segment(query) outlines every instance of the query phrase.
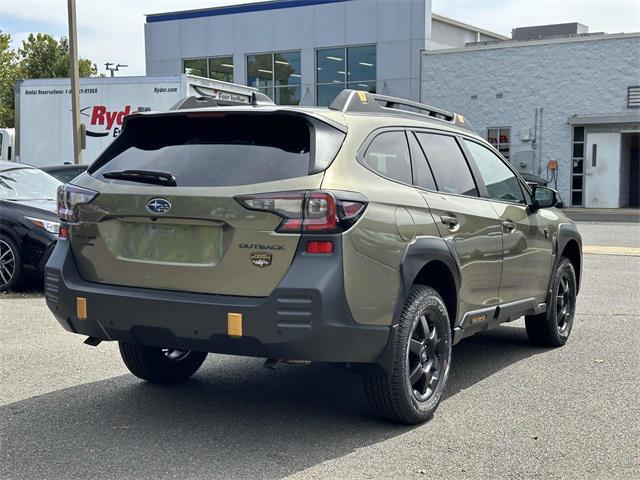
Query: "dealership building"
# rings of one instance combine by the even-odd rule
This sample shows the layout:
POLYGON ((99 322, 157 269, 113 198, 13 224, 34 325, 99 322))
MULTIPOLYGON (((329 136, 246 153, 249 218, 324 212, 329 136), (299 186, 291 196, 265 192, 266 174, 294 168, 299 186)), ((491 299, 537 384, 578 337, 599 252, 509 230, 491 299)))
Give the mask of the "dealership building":
POLYGON ((147 75, 188 73, 256 87, 282 105, 328 105, 343 88, 352 88, 417 100, 465 114, 480 134, 495 145, 518 170, 548 178, 569 205, 592 207, 639 206, 640 66, 640 34, 617 34, 589 33, 587 27, 576 23, 515 29, 511 38, 432 13, 431 0, 277 0, 258 3, 147 15, 145 30, 146 65, 147 75))
POLYGON ((426 49, 463 47, 468 42, 499 40, 506 37, 433 14, 430 0, 278 0, 266 2, 198 10, 147 15, 145 29, 147 75, 189 73, 257 87, 280 104, 328 105, 339 92, 347 87, 420 100, 422 50, 426 49))
POLYGON ((557 188, 568 205, 597 208, 638 207, 640 203, 639 149, 640 127, 640 34, 589 34, 585 26, 578 24, 565 24, 513 30, 513 40, 469 44, 464 47, 423 52, 422 99, 464 113, 481 135, 492 143, 520 171, 535 174, 551 180, 551 185, 557 188))

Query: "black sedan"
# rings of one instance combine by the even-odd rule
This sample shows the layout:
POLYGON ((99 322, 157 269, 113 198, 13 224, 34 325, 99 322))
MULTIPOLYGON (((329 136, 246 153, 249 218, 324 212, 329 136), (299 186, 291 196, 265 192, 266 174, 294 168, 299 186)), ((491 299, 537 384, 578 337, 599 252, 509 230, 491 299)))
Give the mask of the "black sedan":
POLYGON ((44 171, 48 173, 59 180, 64 183, 68 183, 76 177, 88 169, 88 165, 82 164, 65 164, 63 165, 51 166, 39 167, 44 171))
POLYGON ((62 184, 59 180, 36 168, 21 164, 0 161, 0 291, 18 286, 25 275, 31 273, 42 275, 47 260, 57 240, 59 227, 59 221, 56 210, 56 197, 57 187, 62 184))
POLYGON ((549 181, 545 179, 536 175, 528 173, 523 173, 521 172, 520 174, 525 181, 526 181, 528 185, 532 187, 537 186, 547 186, 549 181))

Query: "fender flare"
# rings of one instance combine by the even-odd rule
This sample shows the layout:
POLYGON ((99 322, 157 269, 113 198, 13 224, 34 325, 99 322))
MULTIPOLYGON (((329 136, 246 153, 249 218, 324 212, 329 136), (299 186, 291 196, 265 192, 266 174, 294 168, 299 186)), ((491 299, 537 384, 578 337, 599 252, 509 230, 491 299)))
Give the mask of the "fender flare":
POLYGON ((567 245, 571 241, 575 241, 578 246, 580 261, 580 268, 578 272, 576 272, 578 285, 581 285, 582 268, 583 264, 582 251, 582 238, 575 223, 559 223, 556 241, 556 249, 554 261, 554 266, 551 277, 548 292, 551 288, 551 282, 560 260, 561 255, 567 245))
MULTIPOLYGON (((390 373, 393 367, 393 353, 400 315, 404 304, 414 282, 421 270, 431 262, 438 261, 442 263, 449 269, 455 284, 455 293, 456 303, 459 304, 458 299, 461 284, 460 263, 455 251, 451 249, 443 238, 432 236, 425 236, 416 238, 406 247, 400 266, 401 283, 395 309, 388 342, 377 364, 387 373, 390 373)), ((456 316, 459 316, 458 306, 456 308, 456 316)), ((449 319, 455 324, 457 319, 449 319)))
POLYGON ((455 283, 456 288, 456 292, 459 292, 461 283, 460 266, 460 262, 454 250, 450 249, 446 241, 440 237, 428 236, 418 237, 411 243, 407 247, 403 256, 400 267, 401 278, 403 290, 403 294, 399 301, 400 305, 404 304, 407 296, 415 279, 424 266, 433 261, 439 261, 446 265, 451 273, 455 283))

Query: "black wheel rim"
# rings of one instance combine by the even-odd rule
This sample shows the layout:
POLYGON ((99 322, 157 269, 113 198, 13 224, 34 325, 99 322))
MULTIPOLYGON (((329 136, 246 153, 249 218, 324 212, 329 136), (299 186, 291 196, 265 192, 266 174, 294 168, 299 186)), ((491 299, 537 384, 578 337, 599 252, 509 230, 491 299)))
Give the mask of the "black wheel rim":
POLYGON ((566 334, 570 326, 573 314, 574 302, 572 286, 568 273, 563 273, 558 284, 558 288, 556 294, 556 315, 558 330, 562 334, 566 334))
POLYGON ((170 360, 173 361, 178 361, 182 360, 188 356, 190 352, 188 351, 183 351, 175 349, 163 348, 162 351, 165 357, 170 360))
POLYGON ((0 287, 5 288, 11 281, 15 274, 15 255, 9 244, 2 240, 0 240, 0 287))
POLYGON ((424 312, 415 323, 410 337, 407 352, 407 377, 414 396, 417 400, 423 402, 429 399, 436 390, 442 376, 444 366, 444 337, 438 330, 437 324, 429 312, 424 312))

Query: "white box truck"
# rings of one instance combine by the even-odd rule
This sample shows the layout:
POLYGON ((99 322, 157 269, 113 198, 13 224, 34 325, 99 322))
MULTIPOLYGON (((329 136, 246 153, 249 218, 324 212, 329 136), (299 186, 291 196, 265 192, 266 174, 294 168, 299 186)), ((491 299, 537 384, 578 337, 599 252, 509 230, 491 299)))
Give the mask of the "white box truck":
MULTIPOLYGON (((123 117, 139 109, 166 110, 183 98, 190 96, 208 96, 218 99, 250 103, 252 93, 258 91, 250 87, 184 74, 156 76, 84 78, 80 79, 80 98, 81 120, 86 130, 86 146, 82 154, 83 163, 91 164, 102 150, 120 133, 123 117)), ((23 80, 16 83, 16 119, 15 140, 7 133, 6 140, 15 142, 12 160, 36 166, 59 165, 68 162, 73 164, 73 150, 70 82, 69 78, 51 79, 23 80)))
POLYGON ((14 159, 13 153, 15 141, 15 129, 11 128, 0 128, 0 160, 9 161, 15 160, 14 159))

